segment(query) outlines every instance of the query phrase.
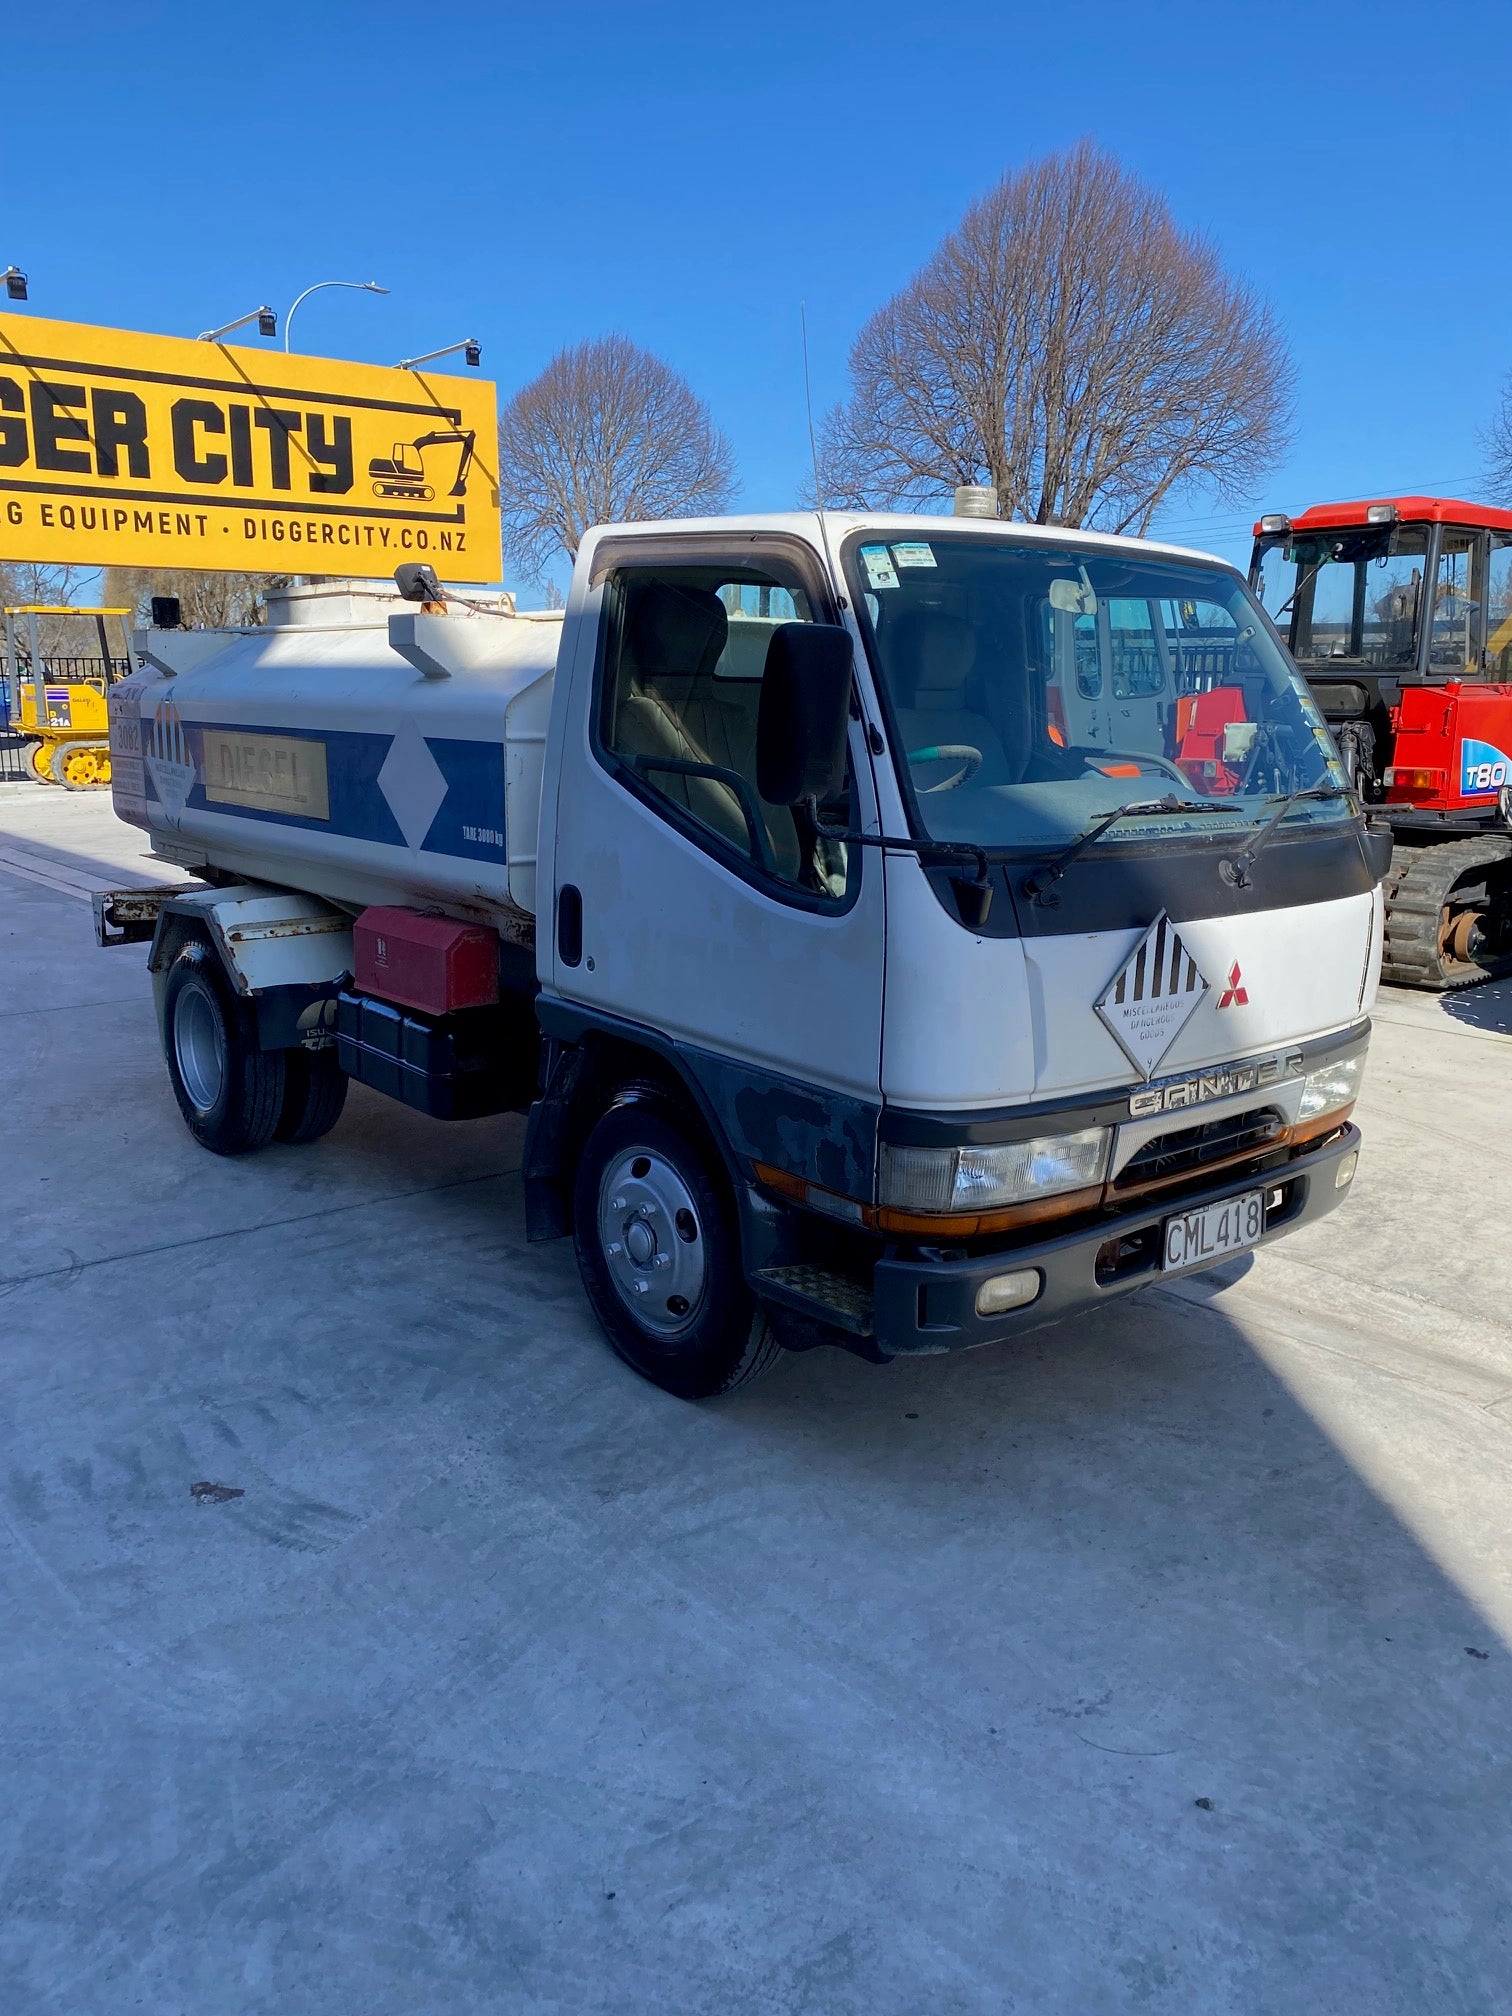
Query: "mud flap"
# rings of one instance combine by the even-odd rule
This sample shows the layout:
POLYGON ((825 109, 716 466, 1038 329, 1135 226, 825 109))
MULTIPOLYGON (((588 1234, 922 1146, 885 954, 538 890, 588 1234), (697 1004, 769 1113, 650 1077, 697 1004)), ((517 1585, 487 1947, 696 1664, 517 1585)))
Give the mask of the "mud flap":
POLYGON ((524 1152, 523 1185, 527 1242, 540 1242, 568 1236, 572 1229, 571 1195, 575 1140, 574 1109, 588 1066, 587 1052, 579 1046, 552 1046, 543 1094, 529 1108, 524 1152))

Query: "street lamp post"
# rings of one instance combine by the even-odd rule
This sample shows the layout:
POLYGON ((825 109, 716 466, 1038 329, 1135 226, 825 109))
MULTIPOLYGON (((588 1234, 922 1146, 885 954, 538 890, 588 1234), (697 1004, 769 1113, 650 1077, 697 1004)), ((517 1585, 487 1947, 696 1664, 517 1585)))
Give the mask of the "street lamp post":
POLYGON ((477 338, 469 338, 448 345, 416 357, 399 360, 397 368, 411 370, 422 364, 460 351, 464 353, 466 365, 475 369, 481 362, 481 347, 477 338))
POLYGON ((324 288, 339 287, 385 295, 391 291, 374 281, 352 282, 332 280, 314 284, 303 291, 293 302, 284 319, 284 348, 287 353, 290 348, 290 335, 293 317, 296 310, 309 295, 324 288))
POLYGON ((258 325, 258 333, 265 337, 272 337, 276 332, 276 313, 268 304, 258 307, 213 330, 201 332, 196 340, 214 342, 255 320, 258 325))

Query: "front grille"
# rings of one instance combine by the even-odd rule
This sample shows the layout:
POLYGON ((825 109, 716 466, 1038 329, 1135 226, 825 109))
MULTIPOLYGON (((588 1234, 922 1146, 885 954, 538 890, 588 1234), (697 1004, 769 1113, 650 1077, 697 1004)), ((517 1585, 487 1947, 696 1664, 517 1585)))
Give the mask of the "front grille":
POLYGON ((1286 1127, 1284 1116, 1272 1106, 1181 1128, 1155 1137, 1136 1152, 1117 1177, 1112 1188, 1117 1191, 1151 1183, 1169 1181, 1251 1153, 1259 1153, 1280 1139, 1286 1127))

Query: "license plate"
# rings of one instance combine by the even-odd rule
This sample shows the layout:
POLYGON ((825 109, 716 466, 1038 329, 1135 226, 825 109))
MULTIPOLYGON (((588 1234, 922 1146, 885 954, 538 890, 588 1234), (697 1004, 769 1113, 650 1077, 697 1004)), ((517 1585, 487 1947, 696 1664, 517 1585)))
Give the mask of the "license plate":
POLYGON ((1264 1191, 1256 1191, 1165 1221, 1163 1268, 1170 1270, 1201 1264, 1257 1245, 1264 1228, 1264 1191))

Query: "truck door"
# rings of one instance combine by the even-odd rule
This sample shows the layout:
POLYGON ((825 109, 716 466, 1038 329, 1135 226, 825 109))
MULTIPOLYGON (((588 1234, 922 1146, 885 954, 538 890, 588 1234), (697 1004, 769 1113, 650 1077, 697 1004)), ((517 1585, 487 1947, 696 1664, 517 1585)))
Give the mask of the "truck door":
MULTIPOLYGON (((756 789, 756 732, 766 652, 781 623, 835 620, 817 558, 801 540, 747 534, 612 538, 595 548, 566 713, 556 815, 554 873, 560 930, 540 973, 547 991, 669 1036, 708 1058, 736 1097, 743 1072, 758 1089, 768 1074, 877 1103, 880 1065, 884 914, 880 857, 818 836, 802 813, 763 802, 756 789), (596 649, 588 665, 587 637, 595 623, 596 649)), ((871 766, 858 723, 851 724, 849 802, 828 809, 826 824, 873 816, 871 766)))

